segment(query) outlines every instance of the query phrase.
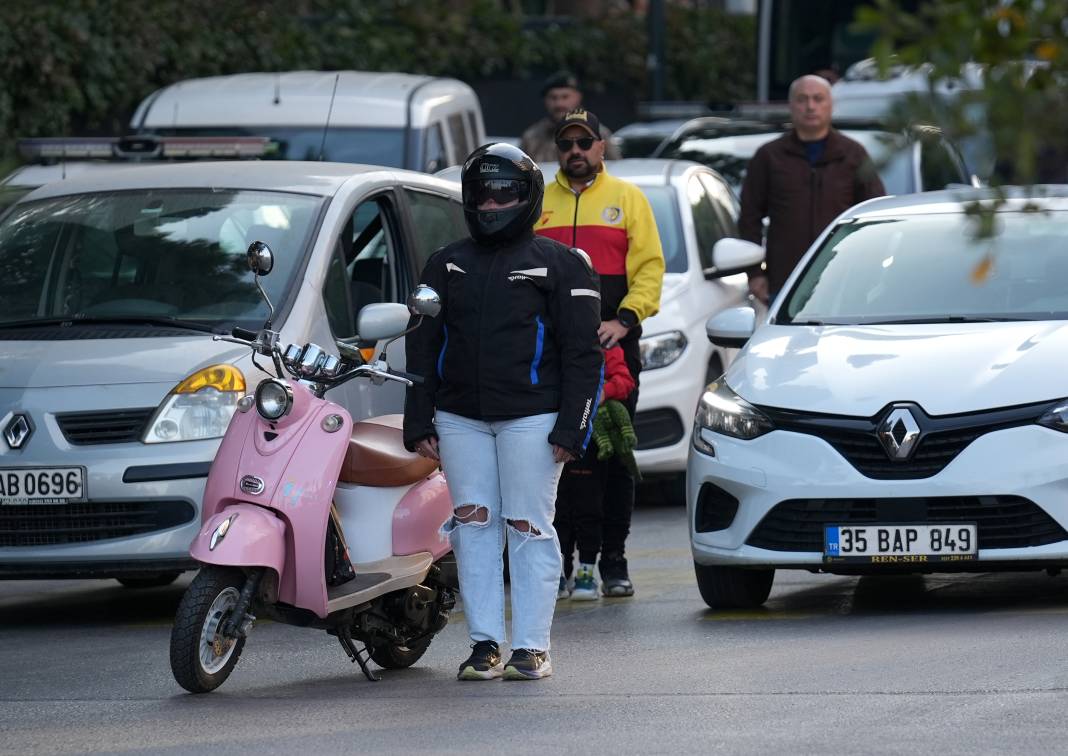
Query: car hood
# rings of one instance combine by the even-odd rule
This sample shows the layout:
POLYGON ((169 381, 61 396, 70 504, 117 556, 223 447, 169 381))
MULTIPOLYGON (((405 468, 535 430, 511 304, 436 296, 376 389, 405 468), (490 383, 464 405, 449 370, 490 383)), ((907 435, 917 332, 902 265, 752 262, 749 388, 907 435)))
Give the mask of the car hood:
POLYGON ((1043 321, 1014 323, 869 326, 762 326, 727 372, 726 383, 743 398, 755 404, 820 413, 871 417, 891 402, 916 402, 930 415, 945 415, 1052 400, 1068 396, 1068 383, 1062 370, 1068 349, 1068 322, 1043 321))
POLYGON ((43 388, 155 383, 176 384, 195 370, 215 364, 232 362, 251 351, 241 346, 212 341, 211 334, 178 337, 11 341, 0 340, 0 388, 43 388))

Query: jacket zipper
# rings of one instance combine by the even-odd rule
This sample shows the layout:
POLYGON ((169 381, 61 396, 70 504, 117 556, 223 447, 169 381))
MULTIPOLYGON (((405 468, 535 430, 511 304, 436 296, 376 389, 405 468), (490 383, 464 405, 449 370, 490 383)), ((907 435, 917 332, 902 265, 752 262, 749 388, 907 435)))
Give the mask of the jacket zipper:
POLYGON ((575 204, 572 227, 572 247, 577 249, 577 220, 579 205, 581 194, 576 192, 572 189, 575 199, 575 204))

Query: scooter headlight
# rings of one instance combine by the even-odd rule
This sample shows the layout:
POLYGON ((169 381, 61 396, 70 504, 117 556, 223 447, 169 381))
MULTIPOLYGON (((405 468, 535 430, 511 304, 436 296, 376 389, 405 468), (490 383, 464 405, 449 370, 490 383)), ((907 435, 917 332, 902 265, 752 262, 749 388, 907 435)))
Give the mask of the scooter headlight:
POLYGON ((293 395, 292 390, 285 382, 275 379, 269 379, 260 383, 256 392, 256 402, 257 410, 264 419, 271 421, 276 421, 288 414, 291 410, 293 405, 293 395))

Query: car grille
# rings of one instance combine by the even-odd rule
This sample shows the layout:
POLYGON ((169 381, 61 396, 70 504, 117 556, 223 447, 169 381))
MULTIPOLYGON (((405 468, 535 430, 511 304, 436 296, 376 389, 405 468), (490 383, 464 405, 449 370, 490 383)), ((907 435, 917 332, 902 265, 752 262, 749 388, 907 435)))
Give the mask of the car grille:
POLYGON ((57 414, 56 420, 67 441, 74 445, 89 445, 134 442, 140 441, 146 426, 155 411, 155 407, 145 408, 57 414))
POLYGON ((822 552, 824 547, 824 525, 907 523, 911 524, 976 523, 978 547, 982 549, 1005 549, 1045 545, 1068 539, 1068 533, 1042 509, 1028 499, 1015 496, 964 496, 958 497, 851 499, 800 499, 781 502, 768 513, 747 539, 750 546, 777 551, 802 552, 822 552))
POLYGON ((85 502, 62 505, 0 505, 0 547, 21 547, 81 543, 141 535, 182 525, 192 521, 197 513, 191 502, 180 500, 144 502, 85 502))
POLYGON ((637 440, 636 449, 641 450, 671 446, 684 439, 685 432, 681 419, 676 411, 672 409, 659 409, 636 413, 633 424, 637 440))
POLYGON ((913 453, 904 461, 891 459, 876 434, 880 421, 897 404, 884 409, 873 418, 864 418, 806 413, 765 407, 760 408, 772 421, 777 429, 817 436, 829 444, 862 474, 872 479, 919 479, 931 477, 940 472, 970 444, 984 434, 1034 423, 1053 403, 1046 402, 1011 408, 948 416, 929 416, 916 405, 908 405, 920 430, 919 440, 913 453))

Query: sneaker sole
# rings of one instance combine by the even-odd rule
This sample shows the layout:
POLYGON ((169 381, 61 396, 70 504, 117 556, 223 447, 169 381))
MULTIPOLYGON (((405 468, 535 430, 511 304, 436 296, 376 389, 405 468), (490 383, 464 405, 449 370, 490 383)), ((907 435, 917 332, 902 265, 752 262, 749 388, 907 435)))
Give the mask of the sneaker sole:
POLYGON ((593 601, 598 600, 600 596, 595 589, 587 590, 589 591, 576 589, 571 595, 571 600, 576 601, 593 601))
POLYGON ((503 676, 503 680, 516 681, 525 681, 541 679, 551 676, 553 671, 550 660, 534 671, 526 671, 518 669, 512 665, 505 668, 503 676))
POLYGON ((496 679, 502 677, 505 673, 502 663, 488 670, 482 671, 478 670, 473 667, 467 667, 458 673, 457 679, 461 681, 483 681, 496 679))
POLYGON ((603 595, 607 597, 630 597, 634 596, 634 589, 632 588, 628 589, 624 588, 603 589, 603 595))

